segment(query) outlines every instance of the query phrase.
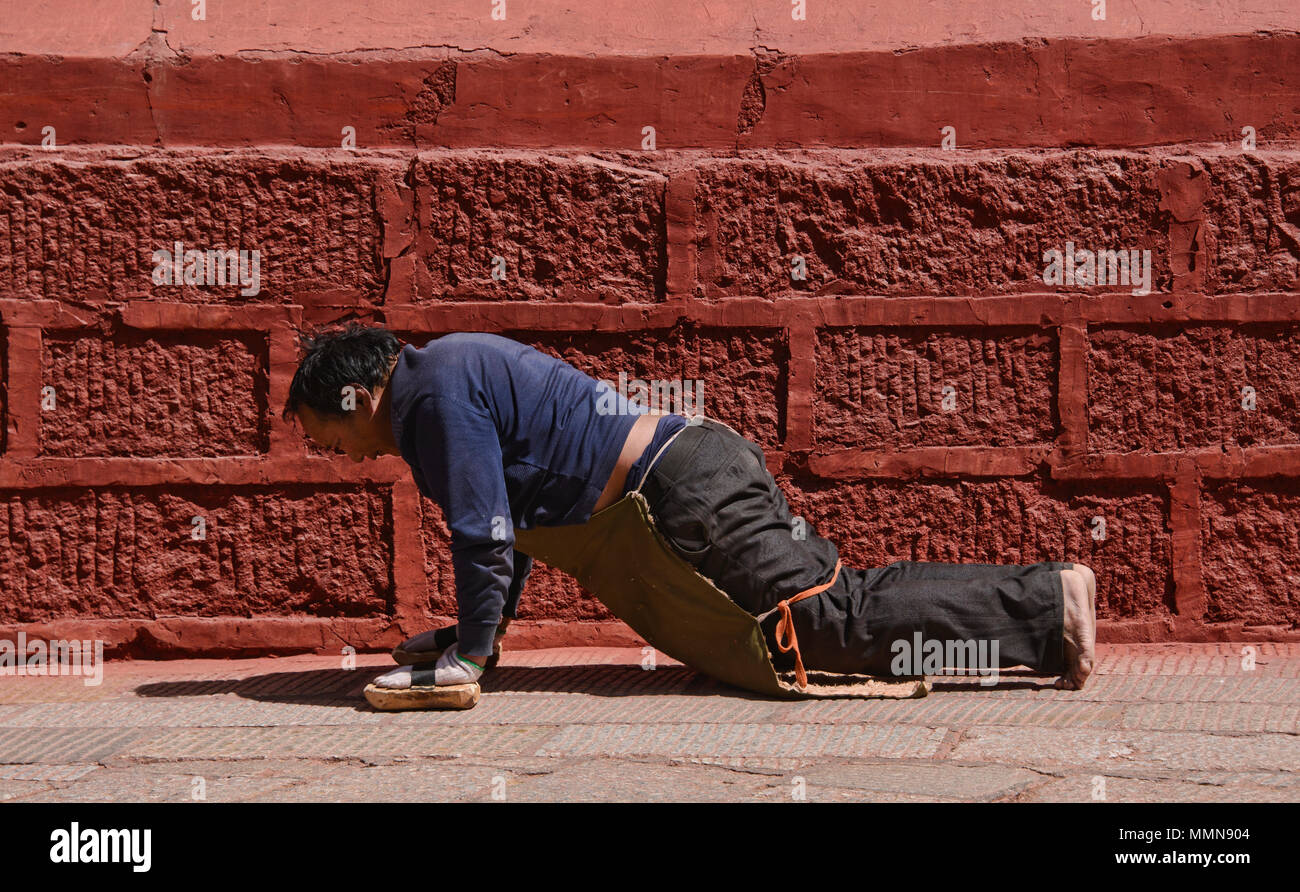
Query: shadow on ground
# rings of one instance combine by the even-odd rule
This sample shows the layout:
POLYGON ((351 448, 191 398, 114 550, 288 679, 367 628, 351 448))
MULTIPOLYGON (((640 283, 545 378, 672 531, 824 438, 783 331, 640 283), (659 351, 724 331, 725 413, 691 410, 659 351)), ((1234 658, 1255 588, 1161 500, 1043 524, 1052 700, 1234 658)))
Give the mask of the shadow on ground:
MULTIPOLYGON (((682 695, 723 695, 752 700, 775 699, 724 684, 684 667, 665 667, 647 671, 636 665, 497 667, 482 679, 482 693, 576 693, 615 697, 660 693, 682 695)), ((241 679, 187 680, 145 683, 133 689, 136 694, 145 697, 187 697, 231 694, 260 701, 333 706, 371 710, 362 693, 365 686, 386 669, 382 667, 362 667, 354 670, 324 669, 268 673, 241 679)), ((1009 682, 1003 678, 995 687, 980 686, 977 678, 932 677, 932 693, 957 692, 974 693, 1050 687, 1052 682, 1034 676, 1009 682)), ((1002 676, 1025 676, 1029 674, 1003 670, 1002 676)))
MULTIPOLYGON (((579 693, 613 697, 663 693, 694 695, 728 694, 753 699, 764 699, 758 695, 722 684, 683 667, 667 667, 648 671, 636 666, 603 666, 497 667, 481 681, 483 693, 579 693)), ((191 680, 145 683, 133 689, 137 695, 147 697, 185 697, 230 694, 260 701, 370 708, 363 698, 363 688, 387 668, 383 667, 362 667, 355 670, 336 669, 270 673, 238 679, 191 680)))

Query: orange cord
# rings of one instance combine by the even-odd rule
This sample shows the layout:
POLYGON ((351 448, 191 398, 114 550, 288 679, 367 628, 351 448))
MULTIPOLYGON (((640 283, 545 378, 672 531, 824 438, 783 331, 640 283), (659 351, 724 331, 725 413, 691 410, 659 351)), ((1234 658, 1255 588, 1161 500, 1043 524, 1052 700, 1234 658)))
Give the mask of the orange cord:
POLYGON ((802 690, 807 688, 807 678, 799 650, 789 605, 829 589, 837 580, 841 570, 841 561, 837 560, 834 572, 829 582, 806 590, 779 602, 777 606, 780 612, 780 617, 775 630, 776 643, 782 652, 787 652, 793 649, 795 654, 796 677, 802 690), (788 632, 788 645, 784 640, 788 632))

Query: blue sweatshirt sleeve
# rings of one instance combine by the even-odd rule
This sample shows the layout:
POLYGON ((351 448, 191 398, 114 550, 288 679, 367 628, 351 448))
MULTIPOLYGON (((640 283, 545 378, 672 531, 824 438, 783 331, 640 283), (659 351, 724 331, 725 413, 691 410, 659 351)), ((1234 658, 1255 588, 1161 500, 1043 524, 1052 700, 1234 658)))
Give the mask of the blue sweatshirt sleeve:
POLYGON ((532 557, 519 551, 514 551, 513 557, 514 573, 512 581, 507 594, 507 598, 503 613, 504 618, 514 619, 517 614, 518 604, 525 584, 531 572, 533 561, 532 557))
POLYGON ((429 494, 441 507, 451 534, 451 549, 458 604, 458 651, 472 656, 492 653, 493 639, 514 580, 514 531, 504 475, 502 454, 497 432, 488 412, 450 397, 431 396, 422 401, 415 414, 414 445, 429 494))

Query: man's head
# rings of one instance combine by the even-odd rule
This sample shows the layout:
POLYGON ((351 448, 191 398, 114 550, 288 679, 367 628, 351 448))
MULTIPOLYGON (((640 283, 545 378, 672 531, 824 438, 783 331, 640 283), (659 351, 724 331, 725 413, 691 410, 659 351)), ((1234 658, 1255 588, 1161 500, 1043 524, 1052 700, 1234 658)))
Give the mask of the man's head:
POLYGON ((345 326, 320 330, 300 338, 304 354, 292 380, 282 416, 286 421, 297 419, 311 439, 325 448, 344 452, 357 462, 383 454, 400 454, 392 435, 389 401, 385 397, 390 374, 401 346, 397 338, 384 328, 349 323, 345 326))

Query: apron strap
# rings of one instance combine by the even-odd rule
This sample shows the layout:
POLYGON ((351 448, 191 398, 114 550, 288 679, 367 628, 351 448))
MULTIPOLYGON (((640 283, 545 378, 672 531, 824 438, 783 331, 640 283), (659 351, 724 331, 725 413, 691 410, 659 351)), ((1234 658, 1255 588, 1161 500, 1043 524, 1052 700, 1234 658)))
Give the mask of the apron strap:
POLYGON ((658 460, 676 438, 688 427, 692 426, 692 419, 697 418, 721 424, 740 436, 739 432, 726 423, 708 416, 703 413, 698 413, 693 416, 688 416, 687 426, 680 429, 667 440, 654 455, 643 472, 633 492, 639 492, 658 460))
POLYGON ((641 477, 633 491, 639 493, 644 483, 662 454, 672 443, 686 428, 684 427, 676 432, 665 442, 655 454, 642 473, 641 477))
POLYGON ((838 558, 831 580, 824 584, 813 587, 779 602, 777 608, 781 614, 775 632, 776 643, 782 652, 794 651, 796 668, 796 677, 802 690, 807 688, 807 678, 799 650, 791 613, 789 605, 827 590, 836 582, 841 571, 841 562, 838 558), (788 636, 788 644, 784 639, 788 636))

